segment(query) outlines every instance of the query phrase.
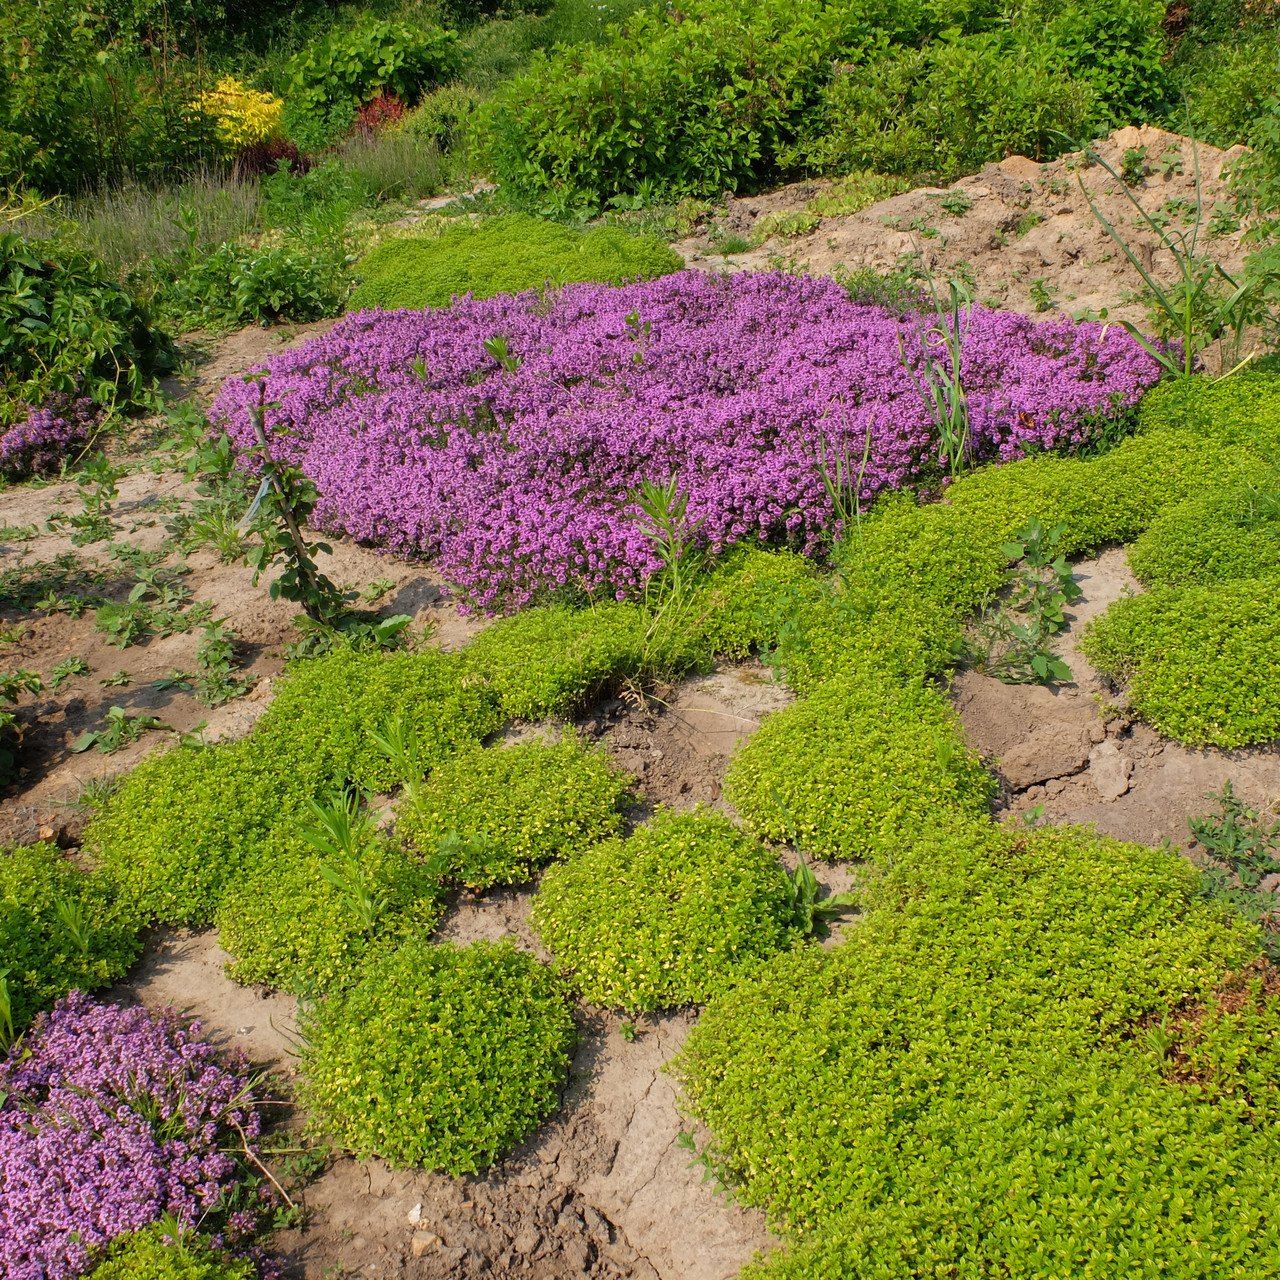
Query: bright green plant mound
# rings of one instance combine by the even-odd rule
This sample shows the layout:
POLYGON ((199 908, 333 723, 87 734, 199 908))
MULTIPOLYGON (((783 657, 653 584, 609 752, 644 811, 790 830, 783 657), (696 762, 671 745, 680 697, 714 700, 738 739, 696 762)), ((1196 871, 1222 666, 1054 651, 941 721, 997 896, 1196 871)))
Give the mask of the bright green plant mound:
POLYGON ((342 649, 294 665, 272 704, 249 738, 200 750, 179 749, 142 762, 86 831, 86 845, 144 918, 175 924, 209 923, 227 888, 264 858, 272 831, 293 822, 308 800, 350 783, 364 790, 386 791, 403 781, 394 762, 381 752, 371 732, 397 716, 416 739, 418 763, 425 769, 497 728, 501 721, 495 694, 479 681, 467 678, 462 660, 430 650, 419 653, 362 653, 342 649))
POLYGON ((741 834, 729 820, 708 810, 685 814, 662 812, 628 838, 596 846, 547 871, 533 904, 532 919, 540 937, 586 999, 601 1006, 647 1011, 701 1002, 728 986, 744 966, 791 943, 792 895, 787 875, 772 852, 741 834))
POLYGON ((200 1237, 188 1232, 176 1243, 165 1239, 162 1227, 120 1238, 111 1247, 106 1258, 89 1272, 93 1280, 254 1280, 259 1273, 250 1261, 229 1259, 200 1237))
MULTIPOLYGON (((13 1030, 20 1033, 36 1014, 73 989, 89 991, 107 984, 123 974, 141 951, 137 922, 122 911, 104 877, 79 870, 52 844, 39 844, 0 850, 0 969, 5 971, 13 1030)), ((0 1040, 9 1028, 0 1010, 0 1040)))
POLYGON ((349 310, 444 307, 456 296, 470 293, 479 299, 553 285, 593 281, 617 284, 665 275, 683 267, 681 258, 654 237, 634 235, 615 227, 600 227, 584 232, 525 215, 515 214, 449 227, 434 238, 396 238, 379 245, 361 260, 356 269, 363 281, 350 300, 349 310))
POLYGON ((363 1157, 378 1155, 397 1165, 419 1165, 459 1175, 480 1171, 512 1148, 556 1108, 575 1036, 572 1015, 559 980, 531 956, 507 944, 475 943, 463 948, 416 939, 398 949, 374 956, 350 991, 321 1000, 302 1020, 303 1097, 319 1123, 339 1144, 363 1157))
POLYGON ((591 845, 619 833, 630 780, 613 769, 602 751, 585 747, 572 736, 554 744, 536 741, 505 748, 480 748, 463 753, 437 767, 416 794, 407 795, 400 809, 397 834, 425 855, 440 854, 445 874, 471 888, 482 889, 497 884, 520 884, 530 879, 539 867, 556 858, 568 857, 591 845))
POLYGON ((1280 740, 1280 613, 1275 606, 1280 594, 1280 575, 1193 587, 1157 589, 1145 595, 1117 601, 1086 630, 1080 647, 1101 672, 1125 686, 1131 708, 1160 732, 1195 746, 1238 747, 1280 740))
POLYGON ((870 1276, 919 1280, 926 1276, 1265 1275, 1280 1257, 1280 1233, 1274 1223, 1280 1106, 1269 1085, 1254 1093, 1274 1061, 1278 1009, 1274 995, 1217 1003, 1214 988, 1258 953, 1255 930, 1222 917, 1198 898, 1196 873, 1174 853, 1118 843, 1065 828, 1029 832, 974 822, 932 832, 902 853, 868 898, 869 913, 837 948, 790 951, 709 1005, 676 1064, 688 1107, 715 1134, 710 1156, 741 1197, 796 1233, 799 1248, 762 1269, 785 1277, 870 1276))
POLYGON ((238 983, 265 983, 284 990, 323 990, 352 981, 373 950, 413 933, 429 934, 444 913, 445 900, 437 869, 395 848, 371 830, 359 843, 358 872, 353 876, 294 832, 274 837, 271 848, 244 877, 231 884, 214 918, 221 946, 234 957, 227 971, 238 983))
POLYGON ((726 780, 726 794, 755 834, 770 840, 794 839, 805 852, 826 859, 855 858, 888 863, 901 847, 948 815, 980 816, 988 810, 993 781, 965 745, 945 695, 917 683, 900 685, 874 669, 836 677, 800 702, 770 716, 735 757, 726 780))

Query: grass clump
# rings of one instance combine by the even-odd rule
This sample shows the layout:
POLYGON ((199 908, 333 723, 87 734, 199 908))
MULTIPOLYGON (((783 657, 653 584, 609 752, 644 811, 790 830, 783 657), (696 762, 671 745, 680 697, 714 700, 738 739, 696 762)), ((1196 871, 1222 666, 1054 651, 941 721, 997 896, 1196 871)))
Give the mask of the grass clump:
POLYGON ((788 945, 793 938, 791 883, 773 853, 741 834, 727 818, 707 810, 684 814, 662 812, 627 839, 599 844, 548 870, 532 906, 532 921, 540 937, 583 996, 594 1004, 643 1012, 701 1002, 730 985, 745 965, 788 945))
POLYGON ((318 1002, 302 1019, 303 1098, 320 1124, 339 1144, 363 1157, 378 1155, 397 1165, 418 1165, 458 1175, 478 1172, 511 1149, 555 1109, 575 1036, 572 1016, 559 980, 531 956, 507 944, 475 943, 463 948, 416 939, 372 959, 352 989, 318 1002))
POLYGON ((397 835, 427 855, 440 854, 445 875, 473 889, 484 889, 496 884, 520 884, 530 879, 539 867, 556 858, 567 857, 620 832, 629 779, 615 771, 602 751, 589 748, 570 736, 555 744, 536 741, 508 747, 480 748, 460 754, 434 770, 424 785, 401 806, 397 835))
POLYGON ((469 293, 478 298, 554 285, 591 281, 615 284, 661 276, 681 268, 682 260, 658 240, 606 226, 584 232, 523 214, 511 214, 475 223, 463 222, 448 227, 435 237, 401 237, 384 242, 364 257, 356 267, 362 281, 349 302, 349 310, 444 307, 456 296, 469 293))
MULTIPOLYGON (((0 850, 0 976, 0 986, 6 986, 13 1032, 20 1033, 38 1013, 75 988, 86 992, 105 985, 122 975, 142 950, 136 922, 117 903, 109 883, 101 875, 87 874, 73 865, 55 845, 42 843, 0 850)), ((0 1017, 0 1039, 8 1029, 7 1019, 0 1017)))
POLYGON ((1101 672, 1125 687, 1130 707, 1158 731, 1193 746, 1215 746, 1228 749, 1280 740, 1280 615, 1274 610, 1280 579, 1276 575, 1180 588, 1161 588, 1144 595, 1116 602, 1087 628, 1081 642, 1082 651, 1101 672))
POLYGON ((122 1237, 113 1243, 105 1258, 88 1273, 95 1280, 253 1280, 259 1273, 250 1260, 233 1260, 217 1250, 206 1240, 192 1232, 182 1232, 175 1241, 167 1235, 162 1226, 122 1237))
MULTIPOLYGON (((790 951, 710 1005, 675 1063, 688 1107, 715 1135, 707 1156, 745 1203, 766 1208, 774 1223, 794 1231, 797 1249, 752 1269, 751 1274, 792 1277, 873 1275, 911 1280, 927 1275, 992 1275, 1009 1271, 1039 1280, 1067 1274, 1197 1275, 1268 1273, 1280 1238, 1269 1224, 1276 1142, 1274 1091, 1265 1090, 1251 1116, 1238 1094, 1252 1067, 1230 1051, 1249 1047, 1239 1030, 1205 1033, 1199 1022, 1231 1018, 1214 993, 1226 974, 1256 955, 1257 935, 1197 901, 1195 872, 1175 854, 1055 828, 1032 832, 968 823, 932 832, 902 853, 868 898, 869 913, 839 947, 790 951), (1202 1044, 1214 1067, 1184 1080, 1179 1065, 1202 1044)), ((1276 1030, 1275 998, 1254 1020, 1276 1030)))
POLYGON ((947 815, 979 817, 988 811, 993 786, 991 778, 964 744, 956 718, 943 693, 917 683, 900 684, 873 669, 836 676, 800 702, 770 716, 735 756, 726 779, 725 792, 757 837, 778 841, 795 838, 807 854, 827 859, 863 859, 886 864, 903 847, 947 815))

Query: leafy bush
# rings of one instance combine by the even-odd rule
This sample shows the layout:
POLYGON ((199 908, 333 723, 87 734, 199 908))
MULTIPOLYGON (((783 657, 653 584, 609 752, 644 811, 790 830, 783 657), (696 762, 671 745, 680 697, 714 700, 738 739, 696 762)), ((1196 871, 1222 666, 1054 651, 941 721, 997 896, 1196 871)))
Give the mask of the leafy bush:
POLYGON ((732 760, 724 792, 759 837, 781 841, 792 835, 807 854, 828 859, 858 858, 883 863, 948 814, 980 816, 987 810, 993 790, 992 780, 965 745, 946 697, 930 687, 886 679, 882 672, 872 669, 838 676, 801 701, 768 717, 732 760))
POLYGON ((390 846, 384 838, 374 835, 359 842, 359 885, 335 884, 324 870, 343 872, 299 836, 296 823, 286 832, 277 832, 250 871, 230 885, 213 919, 222 946, 233 956, 228 974, 241 984, 266 983, 283 990, 315 991, 352 981, 373 950, 415 932, 429 933, 445 911, 439 871, 390 846), (366 924, 357 895, 367 894, 375 921, 366 924))
POLYGON ((483 221, 452 225, 433 238, 401 237, 386 241, 367 254, 356 267, 362 281, 348 304, 351 310, 444 307, 455 297, 469 293, 478 298, 576 282, 597 281, 617 284, 669 274, 684 265, 678 256, 655 238, 635 236, 614 227, 598 227, 585 232, 515 213, 483 221))
POLYGON ((1280 616, 1273 606, 1280 581, 1275 575, 1199 586, 1156 589, 1145 595, 1118 601, 1084 631, 1081 650, 1100 671, 1125 686, 1130 707, 1160 732, 1195 746, 1241 747, 1280 740, 1280 616))
MULTIPOLYGON (((870 911, 839 947, 791 951, 710 1004, 675 1063, 688 1107, 715 1135, 707 1155, 741 1199, 797 1233, 799 1247, 751 1274, 822 1276, 1024 1275, 1037 1278, 1108 1270, 1119 1257, 1144 1260, 1127 1269, 1142 1276, 1267 1272, 1278 1238, 1269 1225, 1277 1103, 1269 1089, 1250 1118, 1202 1072, 1180 1074, 1180 1046, 1197 1041, 1196 1021, 1226 973, 1256 955, 1257 937, 1196 900, 1196 875, 1177 855, 1056 828, 1031 832, 965 823, 905 847, 869 899, 870 911)), ((1226 1091, 1250 1066, 1217 1055, 1226 1091)), ((1275 1033, 1278 1008, 1272 996, 1264 1019, 1275 1033)))
POLYGON ((0 851, 0 966, 5 970, 14 1030, 20 1033, 35 1015, 74 988, 87 991, 109 984, 125 972, 141 950, 137 921, 127 917, 115 901, 110 885, 99 875, 89 875, 75 867, 54 845, 38 844, 0 851))
POLYGON ((300 1025, 303 1036, 301 1095, 321 1126, 341 1145, 361 1156, 378 1155, 397 1165, 421 1165, 459 1175, 483 1170, 531 1132, 557 1106, 575 1036, 573 1019, 559 981, 531 956, 507 944, 474 943, 464 948, 417 939, 372 958, 351 990, 325 998, 305 1013, 300 1025))
POLYGON ((234 1260, 219 1252, 198 1236, 186 1235, 176 1242, 167 1239, 161 1228, 127 1235, 113 1244, 105 1260, 97 1264, 89 1274, 95 1280, 254 1280, 259 1273, 250 1261, 234 1260))
POLYGON ((0 428, 11 426, 52 395, 89 398, 99 406, 128 405, 142 397, 154 373, 172 366, 172 347, 167 337, 153 327, 146 312, 118 285, 109 280, 101 265, 80 251, 32 242, 13 232, 0 232, 0 428))
POLYGON ((747 964, 787 946, 793 939, 791 885, 775 854, 741 834, 726 817, 706 810, 685 814, 662 812, 626 839, 596 845, 547 870, 533 903, 531 919, 540 937, 586 1000, 602 1006, 648 1011, 704 1001, 731 984, 747 964))
POLYGON ((428 856, 449 849, 445 874, 473 889, 526 882, 545 862, 574 854, 592 844, 619 833, 629 780, 613 770, 604 754, 568 736, 556 744, 536 741, 509 747, 481 748, 460 754, 437 767, 416 794, 407 795, 399 811, 397 835, 428 856))

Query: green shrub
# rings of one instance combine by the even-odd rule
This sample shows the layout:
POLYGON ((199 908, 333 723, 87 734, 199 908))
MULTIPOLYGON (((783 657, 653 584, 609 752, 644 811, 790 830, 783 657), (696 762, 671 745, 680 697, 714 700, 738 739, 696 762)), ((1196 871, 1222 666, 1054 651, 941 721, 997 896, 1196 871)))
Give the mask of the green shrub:
POLYGON ((754 833, 767 840, 795 839, 806 854, 828 859, 865 859, 884 864, 929 827, 951 814, 980 816, 988 810, 993 781, 965 745, 946 697, 932 688, 891 677, 873 668, 836 676, 800 702, 770 715, 731 761, 724 791, 754 833))
POLYGON ((1086 629, 1081 644, 1082 651, 1100 671, 1125 687, 1130 707, 1160 732, 1194 746, 1215 746, 1228 749, 1280 740, 1280 614, 1275 608, 1280 575, 1197 586, 1156 589, 1145 595, 1118 601, 1086 629))
POLYGON ((515 213, 472 224, 464 222, 448 227, 436 237, 400 237, 382 243, 365 256, 356 267, 362 281, 351 300, 348 309, 446 307, 452 298, 469 292, 478 298, 572 282, 601 281, 617 284, 666 274, 683 266, 679 257, 653 237, 634 236, 616 227, 598 227, 584 233, 562 225, 515 213))
POLYGON ((111 1246, 106 1257, 87 1273, 95 1280, 253 1280, 259 1273, 250 1260, 231 1260, 195 1233, 188 1233, 176 1244, 166 1239, 162 1227, 120 1237, 111 1246))
POLYGON ((602 750, 587 748, 570 735, 555 744, 536 741, 509 747, 480 748, 462 753, 436 768, 415 795, 407 795, 399 810, 397 835, 427 856, 435 855, 444 840, 451 852, 445 874, 471 888, 482 889, 497 884, 524 884, 544 863, 576 852, 620 832, 629 779, 613 770, 602 750))
POLYGON ((507 944, 474 943, 464 948, 417 939, 372 958, 351 990, 325 998, 305 1013, 300 1025, 303 1035, 301 1096, 321 1127, 341 1145, 362 1157, 378 1155, 397 1165, 420 1165, 458 1175, 480 1171, 508 1151, 556 1108, 575 1036, 572 1016, 559 981, 531 956, 507 944))
POLYGON ((792 898, 788 878, 773 852, 743 836, 724 816, 703 810, 685 814, 662 812, 627 839, 596 845, 549 869, 533 902, 532 921, 540 937, 586 1000, 599 1005, 647 1012, 706 1000, 732 983, 744 966, 791 943, 792 898))
POLYGON ((373 950, 415 932, 429 933, 444 913, 445 903, 438 871, 375 837, 363 843, 360 852, 361 889, 369 894, 376 911, 376 923, 368 926, 351 891, 334 885, 322 872, 323 856, 298 835, 296 826, 272 836, 270 847, 245 875, 230 885, 213 919, 222 946, 234 957, 227 970, 233 979, 244 984, 265 983, 280 989, 303 991, 325 990, 352 981, 373 950))
POLYGON ((405 132, 423 139, 434 146, 440 154, 460 160, 468 151, 475 115, 483 98, 467 85, 456 83, 443 86, 425 95, 420 104, 406 118, 402 127, 405 132))
POLYGON ((73 865, 54 845, 38 844, 0 850, 0 970, 5 970, 15 1031, 21 1032, 34 1016, 72 989, 88 991, 109 984, 125 972, 141 951, 137 921, 122 909, 103 876, 87 874, 73 865))
POLYGON ((13 232, 0 232, 0 431, 25 415, 27 405, 39 406, 50 394, 83 395, 103 406, 127 406, 141 398, 155 373, 173 366, 173 349, 168 337, 152 327, 148 314, 117 284, 111 281, 101 264, 78 250, 30 241, 13 232))
POLYGON ((967 824, 934 832, 903 853, 869 898, 870 911, 842 944, 829 951, 807 948, 782 955, 708 1007, 675 1064, 689 1110, 714 1133, 709 1156, 745 1204, 766 1207, 775 1223, 796 1231, 800 1247, 752 1275, 901 1277, 1013 1274, 1038 1278, 1087 1274, 1166 1275, 1265 1274, 1277 1243, 1264 1208, 1274 1202, 1275 1099, 1260 1097, 1254 1129, 1237 1103, 1213 1104, 1199 1083, 1181 1083, 1178 1047, 1226 972, 1256 954, 1257 933, 1234 926, 1197 900, 1195 872, 1176 855, 1057 828, 1035 831, 967 824))

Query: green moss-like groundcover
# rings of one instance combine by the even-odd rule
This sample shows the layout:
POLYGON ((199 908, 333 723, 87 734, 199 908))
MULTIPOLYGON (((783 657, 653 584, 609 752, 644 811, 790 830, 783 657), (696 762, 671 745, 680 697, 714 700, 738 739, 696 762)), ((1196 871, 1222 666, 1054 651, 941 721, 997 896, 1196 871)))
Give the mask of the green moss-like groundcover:
POLYGON ((434 237, 400 237, 383 242, 364 257, 355 269, 362 280, 348 304, 348 310, 443 307, 454 297, 469 293, 481 299, 504 293, 588 281, 616 284, 662 276, 683 267, 681 258, 656 238, 628 233, 616 227, 602 226, 584 232, 524 214, 509 214, 475 223, 459 222, 434 237))
POLYGON ((162 1227, 122 1237, 112 1244, 105 1258, 89 1273, 93 1280, 254 1280, 260 1273, 251 1261, 227 1258, 200 1237, 188 1232, 180 1241, 166 1240, 162 1227))

